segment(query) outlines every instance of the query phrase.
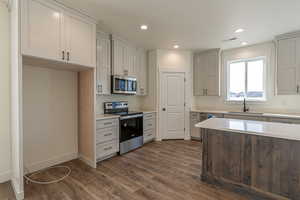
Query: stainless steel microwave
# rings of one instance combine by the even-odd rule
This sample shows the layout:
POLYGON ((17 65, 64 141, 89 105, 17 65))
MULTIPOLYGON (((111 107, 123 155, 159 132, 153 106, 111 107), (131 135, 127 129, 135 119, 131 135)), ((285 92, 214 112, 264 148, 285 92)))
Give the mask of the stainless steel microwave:
POLYGON ((112 93, 115 94, 120 94, 135 95, 137 92, 137 79, 134 77, 123 76, 119 76, 115 75, 116 76, 112 76, 112 93))

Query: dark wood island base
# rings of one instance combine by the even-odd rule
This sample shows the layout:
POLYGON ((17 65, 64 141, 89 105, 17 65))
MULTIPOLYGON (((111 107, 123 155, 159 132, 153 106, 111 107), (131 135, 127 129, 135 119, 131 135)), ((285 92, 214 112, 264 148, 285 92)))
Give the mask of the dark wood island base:
POLYGON ((263 199, 283 199, 300 200, 300 141, 253 135, 243 133, 239 133, 207 129, 202 129, 203 137, 203 148, 202 179, 205 182, 223 187, 248 196, 252 199, 256 200, 263 199))

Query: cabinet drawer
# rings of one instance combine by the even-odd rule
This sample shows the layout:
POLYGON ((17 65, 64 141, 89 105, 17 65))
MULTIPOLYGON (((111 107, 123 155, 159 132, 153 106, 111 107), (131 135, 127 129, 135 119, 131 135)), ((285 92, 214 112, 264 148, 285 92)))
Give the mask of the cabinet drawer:
POLYGON ((102 158, 115 153, 119 151, 119 146, 116 140, 113 140, 113 141, 101 144, 99 144, 96 146, 97 158, 98 159, 102 158))
POLYGON ((155 118, 150 119, 144 120, 143 125, 143 129, 144 131, 147 130, 151 129, 155 129, 155 118))
POLYGON ((144 131, 143 138, 144 138, 144 142, 147 142, 154 139, 155 137, 155 130, 153 129, 149 129, 151 130, 144 131))
POLYGON ((143 115, 144 120, 148 120, 149 119, 155 118, 155 113, 148 113, 143 115))
POLYGON ((98 120, 96 123, 96 129, 109 128, 107 127, 117 126, 118 124, 118 119, 108 119, 106 120, 98 120))
POLYGON ((117 127, 115 126, 116 127, 111 127, 102 129, 98 129, 96 132, 96 144, 102 143, 108 141, 110 141, 118 138, 117 127))

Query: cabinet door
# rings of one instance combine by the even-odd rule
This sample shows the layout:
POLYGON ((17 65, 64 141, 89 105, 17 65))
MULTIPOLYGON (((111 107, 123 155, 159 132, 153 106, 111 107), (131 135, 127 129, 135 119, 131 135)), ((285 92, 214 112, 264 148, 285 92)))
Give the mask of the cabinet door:
POLYGON ((137 52, 136 48, 130 47, 128 47, 128 76, 135 77, 137 76, 137 71, 138 67, 137 62, 137 52))
POLYGON ((62 9, 54 4, 47 2, 39 0, 22 0, 22 45, 23 49, 22 50, 23 54, 42 58, 62 61, 63 59, 63 28, 63 18, 62 9))
POLYGON ((68 62, 84 66, 92 67, 96 67, 96 25, 85 18, 81 16, 70 13, 64 13, 65 19, 65 25, 66 29, 65 40, 67 44, 67 58, 68 62))
POLYGON ((195 54, 194 57, 194 78, 193 76, 194 82, 194 96, 204 96, 205 94, 205 83, 206 79, 205 75, 205 71, 207 63, 207 60, 205 56, 201 54, 195 54))
POLYGON ((145 96, 147 95, 147 70, 148 72, 147 63, 147 55, 145 51, 144 50, 140 50, 137 56, 138 64, 138 95, 145 96))
POLYGON ((213 51, 206 54, 207 63, 205 71, 206 77, 206 84, 207 94, 205 95, 210 96, 218 96, 220 95, 219 78, 219 52, 217 51, 213 51))
POLYGON ((137 52, 137 57, 136 61, 137 67, 137 80, 138 84, 137 86, 138 88, 137 95, 143 96, 147 94, 147 68, 146 53, 142 50, 139 49, 137 52))
POLYGON ((115 39, 114 38, 112 43, 113 45, 113 74, 116 75, 124 75, 123 65, 124 61, 123 56, 124 58, 124 43, 119 40, 115 39))
POLYGON ((104 38, 99 35, 97 41, 97 89, 97 93, 100 94, 110 94, 111 83, 110 60, 110 42, 109 38, 104 38))
POLYGON ((123 43, 122 44, 122 55, 123 53, 122 62, 122 71, 123 71, 121 75, 129 76, 130 70, 130 61, 131 63, 130 57, 131 55, 130 48, 127 44, 123 43))
POLYGON ((286 95, 291 94, 297 94, 297 67, 298 69, 297 59, 300 55, 298 54, 300 53, 297 49, 297 41, 296 37, 291 39, 287 39, 279 40, 278 43, 278 51, 277 64, 278 62, 277 71, 277 89, 278 94, 286 95))

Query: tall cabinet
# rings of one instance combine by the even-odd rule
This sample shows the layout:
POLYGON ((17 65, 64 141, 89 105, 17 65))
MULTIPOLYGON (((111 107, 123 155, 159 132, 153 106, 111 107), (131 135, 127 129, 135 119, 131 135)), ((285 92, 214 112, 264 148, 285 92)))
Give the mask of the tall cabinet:
POLYGON ((194 54, 194 68, 193 66, 194 72, 194 96, 220 96, 220 49, 214 49, 208 51, 197 53, 194 54))
POLYGON ((300 95, 300 33, 290 33, 292 34, 287 34, 276 37, 277 41, 277 95, 300 95))

